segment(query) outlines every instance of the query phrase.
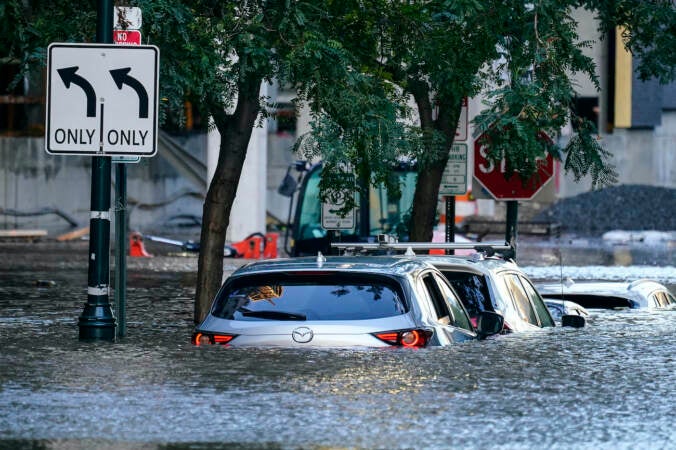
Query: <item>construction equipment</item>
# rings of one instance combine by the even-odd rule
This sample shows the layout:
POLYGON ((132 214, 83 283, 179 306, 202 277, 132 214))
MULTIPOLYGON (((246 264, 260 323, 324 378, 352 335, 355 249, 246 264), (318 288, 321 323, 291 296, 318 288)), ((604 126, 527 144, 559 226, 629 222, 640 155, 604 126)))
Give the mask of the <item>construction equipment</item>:
MULTIPOLYGON (((272 259, 277 258, 278 254, 277 249, 278 233, 267 233, 265 234, 257 232, 249 235, 244 240, 228 244, 224 248, 224 257, 252 259, 272 259)), ((152 235, 144 235, 145 238, 152 241, 180 247, 184 252, 199 252, 200 248, 200 243, 192 240, 183 241, 152 235)), ((139 233, 131 233, 130 244, 130 256, 150 256, 143 247, 142 240, 139 233)))

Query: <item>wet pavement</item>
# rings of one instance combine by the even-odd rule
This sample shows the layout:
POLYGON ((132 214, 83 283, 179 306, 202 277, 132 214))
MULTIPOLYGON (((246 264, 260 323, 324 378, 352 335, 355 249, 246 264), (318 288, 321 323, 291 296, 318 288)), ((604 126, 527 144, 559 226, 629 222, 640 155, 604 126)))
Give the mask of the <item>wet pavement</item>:
MULTIPOLYGON (((673 426, 676 374, 676 311, 597 311, 586 328, 579 330, 557 328, 531 334, 506 336, 444 348, 409 350, 338 349, 332 350, 246 349, 190 346, 196 258, 165 254, 154 258, 128 259, 128 336, 113 343, 79 343, 77 321, 86 300, 87 268, 86 245, 58 243, 34 247, 3 245, 0 249, 0 448, 86 449, 280 448, 337 448, 676 449, 676 430, 673 426)), ((659 267, 652 272, 672 283, 676 275, 672 267, 659 267)), ((232 270, 243 261, 226 260, 226 270, 232 270)))

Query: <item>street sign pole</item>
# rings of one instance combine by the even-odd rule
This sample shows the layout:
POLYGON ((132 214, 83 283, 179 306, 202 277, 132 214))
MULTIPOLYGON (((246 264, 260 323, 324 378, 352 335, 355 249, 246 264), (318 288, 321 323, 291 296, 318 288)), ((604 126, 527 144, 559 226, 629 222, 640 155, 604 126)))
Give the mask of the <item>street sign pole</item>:
MULTIPOLYGON (((115 321, 109 300, 110 205, 111 187, 111 160, 109 156, 93 156, 92 163, 91 205, 90 219, 89 264, 88 277, 87 302, 79 319, 79 340, 100 340, 115 341, 115 321)), ((97 7, 97 23, 96 42, 112 44, 113 16, 113 0, 98 0, 97 7)))
MULTIPOLYGON (((551 154, 546 154, 536 159, 537 171, 529 180, 523 180, 517 172, 512 173, 508 179, 505 175, 506 165, 505 159, 497 163, 488 158, 486 143, 482 134, 475 142, 474 157, 475 162, 474 171, 474 177, 491 195, 495 200, 506 201, 506 219, 505 238, 506 242, 512 245, 514 258, 516 258, 518 211, 518 200, 531 200, 553 177, 555 165, 551 154)), ((551 138, 544 132, 539 132, 537 138, 551 142, 551 138)))
POLYGON ((518 201, 514 200, 510 200, 506 202, 507 211, 506 212, 506 221, 505 242, 511 245, 513 249, 513 253, 515 260, 516 258, 517 232, 518 214, 518 201))
POLYGON ((122 163, 116 164, 115 205, 115 237, 116 241, 115 264, 115 300, 117 320, 117 337, 120 338, 126 336, 126 284, 127 280, 126 265, 127 243, 126 239, 128 234, 127 219, 127 183, 126 164, 122 163))
MULTIPOLYGON (((468 149, 467 145, 463 143, 454 143, 449 152, 448 162, 442 175, 442 179, 440 187, 440 195, 445 197, 446 218, 445 221, 445 242, 455 242, 455 236, 456 195, 464 195, 467 191, 468 149)), ((466 124, 462 127, 463 133, 456 132, 456 139, 466 139, 467 135, 466 124)), ((465 99, 463 104, 466 118, 467 108, 467 99, 465 99)), ((448 248, 445 254, 454 254, 454 250, 448 248)))
MULTIPOLYGON (((446 209, 445 238, 445 242, 455 242, 455 210, 456 196, 445 196, 446 205, 446 209)), ((446 249, 446 254, 454 254, 454 249, 446 249)))
MULTIPOLYGON (((115 169, 116 182, 115 187, 115 266, 114 297, 117 320, 116 337, 121 338, 126 335, 126 293, 127 271, 127 236, 128 232, 127 215, 127 177, 126 164, 122 162, 117 162, 115 169)), ((139 30, 128 30, 114 30, 113 40, 116 44, 125 45, 141 45, 141 34, 139 30)), ((115 18, 119 17, 116 9, 115 18)), ((140 9, 138 17, 140 22, 140 9)))

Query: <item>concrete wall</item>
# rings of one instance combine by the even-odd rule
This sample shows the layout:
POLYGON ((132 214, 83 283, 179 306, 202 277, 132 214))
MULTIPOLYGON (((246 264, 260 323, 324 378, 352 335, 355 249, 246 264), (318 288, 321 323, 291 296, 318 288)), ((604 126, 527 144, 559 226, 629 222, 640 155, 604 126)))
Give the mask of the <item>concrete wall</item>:
MULTIPOLYGON (((47 154, 44 149, 44 140, 40 138, 0 138, 0 207, 4 210, 16 210, 20 212, 32 212, 46 208, 54 208, 75 219, 81 227, 88 226, 91 196, 91 156, 56 156, 47 154)), ((147 233, 154 232, 159 229, 177 225, 177 215, 201 215, 203 192, 184 179, 160 156, 142 159, 139 163, 127 164, 127 192, 129 203, 129 229, 147 233)), ((0 214, 0 229, 31 228, 47 229, 53 235, 73 229, 64 219, 54 214, 24 217, 5 214, 0 214)), ((198 156, 203 145, 203 137, 190 138, 190 144, 198 156)), ((114 213, 114 189, 111 188, 111 214, 114 213)), ((116 180, 113 166, 112 182, 116 180)))
MULTIPOLYGON (((619 184, 640 184, 676 188, 676 111, 663 111, 661 115, 661 124, 653 129, 615 129, 611 134, 605 133, 601 135, 604 148, 613 154, 611 161, 616 167, 619 184)), ((591 178, 586 178, 576 183, 570 175, 564 174, 561 167, 561 180, 558 197, 568 197, 589 191, 591 187, 591 178)))

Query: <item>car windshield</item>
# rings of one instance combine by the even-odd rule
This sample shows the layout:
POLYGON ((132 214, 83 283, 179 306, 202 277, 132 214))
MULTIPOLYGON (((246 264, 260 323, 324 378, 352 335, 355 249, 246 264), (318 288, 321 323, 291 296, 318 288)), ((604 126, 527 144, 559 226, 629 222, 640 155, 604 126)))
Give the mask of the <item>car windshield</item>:
POLYGON ((255 275, 236 278, 221 289, 212 311, 213 315, 225 319, 243 321, 288 320, 361 320, 382 318, 405 314, 408 309, 400 284, 393 279, 385 276, 326 273, 296 273, 255 275))

